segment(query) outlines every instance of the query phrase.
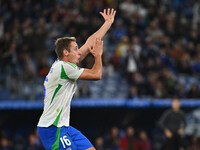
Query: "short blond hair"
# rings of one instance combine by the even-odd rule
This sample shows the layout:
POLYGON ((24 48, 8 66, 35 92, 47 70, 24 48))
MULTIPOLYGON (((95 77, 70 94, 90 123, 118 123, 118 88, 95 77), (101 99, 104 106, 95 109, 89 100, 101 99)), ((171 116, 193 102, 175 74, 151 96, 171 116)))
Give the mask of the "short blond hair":
POLYGON ((57 55, 58 58, 62 58, 63 56, 63 50, 65 49, 69 51, 69 45, 72 41, 76 42, 76 38, 74 37, 61 37, 63 38, 58 38, 55 42, 55 51, 57 55))

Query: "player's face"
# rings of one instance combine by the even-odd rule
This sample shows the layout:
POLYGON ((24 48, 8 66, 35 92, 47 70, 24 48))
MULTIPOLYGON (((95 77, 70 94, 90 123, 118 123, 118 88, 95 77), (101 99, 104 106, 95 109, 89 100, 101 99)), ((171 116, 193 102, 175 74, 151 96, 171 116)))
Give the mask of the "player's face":
POLYGON ((79 50, 78 46, 76 42, 71 42, 69 46, 69 50, 70 50, 68 57, 70 62, 76 64, 76 66, 79 62, 79 61, 81 54, 79 50))

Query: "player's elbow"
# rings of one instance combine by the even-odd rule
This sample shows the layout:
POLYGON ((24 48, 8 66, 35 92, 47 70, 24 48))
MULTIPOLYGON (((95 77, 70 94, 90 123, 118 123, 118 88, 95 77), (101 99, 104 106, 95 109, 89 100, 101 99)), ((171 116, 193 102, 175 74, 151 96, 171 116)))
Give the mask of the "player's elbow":
POLYGON ((95 75, 94 76, 94 80, 97 80, 95 81, 100 80, 101 80, 102 76, 102 74, 97 74, 95 75))
POLYGON ((102 71, 100 70, 95 70, 94 72, 93 68, 91 74, 93 76, 93 80, 98 81, 96 80, 101 80, 102 76, 102 71))
POLYGON ((81 75, 80 74, 79 79, 86 80, 94 80, 92 81, 100 80, 102 77, 102 72, 98 71, 91 70, 85 69, 81 75))
POLYGON ((102 75, 99 75, 99 76, 97 80, 101 80, 102 79, 102 75))
POLYGON ((101 80, 102 76, 100 75, 102 74, 94 73, 87 77, 88 79, 89 80, 96 81, 101 80))

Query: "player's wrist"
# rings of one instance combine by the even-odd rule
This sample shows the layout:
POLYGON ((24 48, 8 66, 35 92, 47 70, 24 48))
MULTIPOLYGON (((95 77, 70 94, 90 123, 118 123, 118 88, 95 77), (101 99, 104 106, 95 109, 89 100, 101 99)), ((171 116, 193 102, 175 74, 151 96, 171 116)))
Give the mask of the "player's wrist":
POLYGON ((110 25, 114 22, 110 19, 106 19, 108 20, 105 20, 105 24, 106 23, 110 25))
POLYGON ((95 57, 95 59, 97 59, 101 58, 102 54, 97 54, 93 57, 95 57))

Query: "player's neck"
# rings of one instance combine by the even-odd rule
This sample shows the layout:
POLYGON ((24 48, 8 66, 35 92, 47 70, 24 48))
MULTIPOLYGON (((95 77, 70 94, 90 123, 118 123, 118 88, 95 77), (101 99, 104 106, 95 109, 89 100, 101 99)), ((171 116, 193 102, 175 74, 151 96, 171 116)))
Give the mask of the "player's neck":
POLYGON ((69 62, 70 61, 66 58, 68 57, 63 57, 61 58, 58 59, 65 62, 69 62))

